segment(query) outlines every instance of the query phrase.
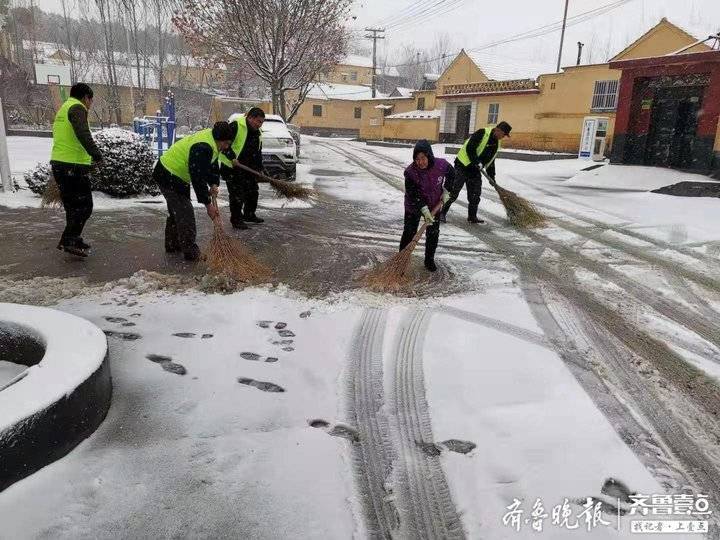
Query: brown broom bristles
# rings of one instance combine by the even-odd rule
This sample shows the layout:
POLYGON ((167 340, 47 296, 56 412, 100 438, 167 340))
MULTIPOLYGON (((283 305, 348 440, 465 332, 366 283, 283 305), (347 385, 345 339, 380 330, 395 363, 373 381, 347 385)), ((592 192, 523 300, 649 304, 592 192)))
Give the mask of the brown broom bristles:
POLYGON ((51 173, 41 196, 41 208, 59 208, 62 204, 61 194, 59 187, 52 174, 51 173))
POLYGON ((269 183, 278 196, 284 197, 290 200, 294 199, 307 200, 313 197, 315 191, 310 188, 290 182, 279 179, 269 177, 242 164, 235 162, 234 166, 258 176, 260 182, 269 183))
POLYGON ((509 222, 513 225, 519 228, 536 228, 546 226, 546 216, 541 212, 530 202, 513 192, 503 188, 495 184, 494 186, 505 209, 509 222))
MULTIPOLYGON (((397 292, 410 283, 410 277, 408 273, 412 255, 424 233, 428 225, 424 222, 409 244, 387 261, 379 265, 362 276, 361 281, 364 285, 372 290, 379 292, 397 292)), ((433 213, 435 216, 442 207, 442 202, 434 208, 433 213)))
POLYGON ((212 239, 205 252, 205 260, 210 271, 215 274, 227 276, 235 280, 246 283, 260 283, 269 279, 272 274, 271 270, 254 256, 249 249, 238 240, 227 234, 223 228, 219 215, 214 221, 214 233, 212 239))

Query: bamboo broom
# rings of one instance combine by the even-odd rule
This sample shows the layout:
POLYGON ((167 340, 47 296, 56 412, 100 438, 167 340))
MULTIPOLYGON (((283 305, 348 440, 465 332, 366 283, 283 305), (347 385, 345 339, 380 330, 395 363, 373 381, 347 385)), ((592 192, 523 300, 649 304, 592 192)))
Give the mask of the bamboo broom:
MULTIPOLYGON (((424 221, 422 225, 418 230, 410 243, 387 261, 379 265, 362 276, 361 281, 366 287, 379 292, 397 292, 410 282, 408 271, 413 253, 428 226, 424 221)), ((442 207, 442 201, 432 211, 433 217, 439 212, 442 207)))
MULTIPOLYGON (((248 283, 260 283, 269 279, 272 274, 271 270, 257 259, 248 248, 237 239, 232 237, 225 232, 219 213, 213 221, 214 231, 213 237, 205 253, 206 264, 211 272, 217 275, 224 275, 241 282, 248 283)), ((211 202, 217 210, 217 201, 214 195, 211 202)))
POLYGON ((307 200, 313 196, 314 192, 312 189, 290 182, 270 177, 263 174, 234 160, 233 165, 238 168, 251 173, 261 179, 260 182, 269 183, 278 196, 284 197, 290 200, 294 199, 307 200))
POLYGON ((484 168, 480 168, 481 173, 490 183, 496 191, 505 209, 508 220, 512 225, 521 228, 536 228, 545 226, 547 217, 541 212, 530 202, 513 192, 498 186, 494 180, 488 175, 484 168))
POLYGON ((52 173, 50 173, 48 180, 41 196, 41 208, 59 208, 62 204, 60 189, 52 173))

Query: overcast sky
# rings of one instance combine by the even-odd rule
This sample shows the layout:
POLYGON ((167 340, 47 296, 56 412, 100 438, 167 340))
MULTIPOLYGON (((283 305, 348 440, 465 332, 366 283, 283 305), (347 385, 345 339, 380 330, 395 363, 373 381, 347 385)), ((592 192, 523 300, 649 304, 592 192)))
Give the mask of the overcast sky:
MULTIPOLYGON (((449 33, 456 48, 475 48, 562 20, 565 0, 393 0, 357 0, 354 11, 357 18, 353 25, 359 29, 369 26, 388 26, 384 45, 389 45, 391 52, 408 43, 421 47, 429 47, 439 33, 449 33), (412 18, 404 17, 408 24, 392 29, 392 22, 403 18, 395 15, 409 9, 416 9, 420 6, 437 6, 438 14, 412 18), (445 6, 456 7, 447 13, 445 6)), ((562 65, 575 65, 578 41, 585 42, 584 54, 592 53, 596 61, 602 62, 605 51, 609 50, 611 57, 664 17, 694 34, 709 34, 720 30, 720 0, 626 0, 624 4, 606 13, 567 28, 562 65)), ((501 59, 523 59, 556 65, 560 34, 558 30, 541 37, 526 39, 489 49, 501 59)), ((570 0, 568 16, 578 15, 611 4, 618 4, 618 0, 570 0)))
MULTIPOLYGON (((542 27, 562 20, 564 0, 356 0, 353 12, 357 18, 353 23, 357 43, 364 44, 362 28, 369 26, 387 26, 386 39, 380 42, 380 54, 392 59, 403 44, 413 44, 419 47, 430 47, 438 34, 449 34, 457 51, 461 48, 471 49, 542 27), (402 15, 419 11, 430 7, 438 12, 421 17, 402 15), (405 25, 393 28, 393 24, 398 25, 402 21, 405 25)), ((570 0, 568 17, 572 17, 609 4, 623 3, 613 10, 569 27, 566 34, 562 65, 574 65, 579 41, 585 42, 584 59, 601 62, 621 50, 664 16, 696 35, 709 34, 720 30, 720 0, 570 0)), ((556 63, 560 33, 558 29, 543 36, 520 40, 490 49, 501 60, 521 59, 552 66, 556 63)), ((35 0, 39 8, 61 13, 60 0, 35 0)))

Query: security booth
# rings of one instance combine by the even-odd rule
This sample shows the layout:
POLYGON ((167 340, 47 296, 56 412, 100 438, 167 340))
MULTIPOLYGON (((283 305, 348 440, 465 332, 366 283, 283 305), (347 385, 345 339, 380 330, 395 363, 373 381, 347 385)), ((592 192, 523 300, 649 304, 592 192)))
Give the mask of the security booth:
POLYGON ((706 173, 720 172, 720 51, 708 50, 703 52, 687 53, 681 52, 663 56, 611 62, 610 68, 622 70, 611 161, 617 163, 669 167, 706 173))

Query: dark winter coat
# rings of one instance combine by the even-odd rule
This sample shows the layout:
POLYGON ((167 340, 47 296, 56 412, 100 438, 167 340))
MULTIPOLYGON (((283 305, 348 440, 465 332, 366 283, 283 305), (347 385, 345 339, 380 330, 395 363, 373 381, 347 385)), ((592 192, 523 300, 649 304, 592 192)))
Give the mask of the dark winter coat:
POLYGON ((454 181, 454 168, 444 159, 434 157, 431 146, 426 140, 421 140, 416 145, 413 152, 413 163, 404 170, 405 184, 405 212, 410 213, 419 213, 422 207, 426 206, 432 211, 441 201, 444 188, 450 191, 454 181), (420 151, 428 157, 428 168, 423 170, 417 167, 414 161, 420 151))
POLYGON ((477 149, 485 134, 485 127, 473 133, 468 142, 467 149, 466 149, 471 161, 470 165, 466 167, 456 159, 455 166, 463 168, 466 176, 470 178, 481 176, 479 169, 480 166, 484 167, 489 177, 495 180, 495 162, 493 158, 497 152, 499 143, 495 136, 491 132, 487 145, 481 154, 477 156, 477 149))

